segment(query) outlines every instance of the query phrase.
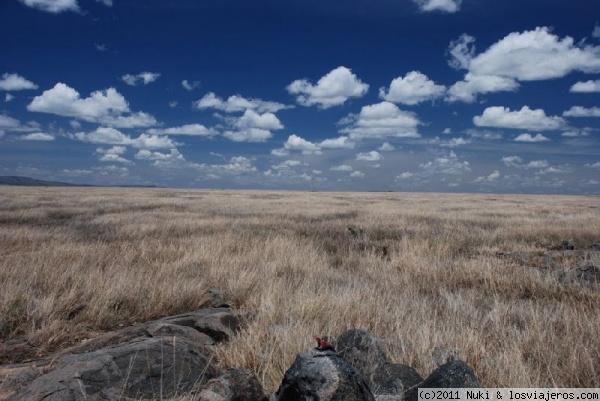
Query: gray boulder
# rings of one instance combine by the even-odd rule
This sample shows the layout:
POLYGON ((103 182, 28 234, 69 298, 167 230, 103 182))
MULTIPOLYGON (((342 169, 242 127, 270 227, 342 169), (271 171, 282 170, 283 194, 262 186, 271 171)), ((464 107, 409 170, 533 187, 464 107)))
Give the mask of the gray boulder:
POLYGON ((344 358, 367 382, 372 391, 376 395, 398 395, 403 393, 407 389, 414 386, 423 381, 420 375, 412 368, 406 365, 389 363, 385 353, 381 347, 378 339, 366 331, 358 329, 352 329, 341 334, 338 338, 335 344, 340 356, 344 358))
POLYGON ((25 364, 0 366, 0 399, 19 400, 92 400, 163 399, 196 389, 219 374, 212 357, 214 344, 231 338, 241 325, 241 320, 235 312, 227 308, 210 308, 169 317, 108 333, 71 348, 51 357, 25 364))
POLYGON ((418 401, 418 388, 479 388, 481 385, 474 372, 466 363, 460 360, 454 360, 448 362, 434 370, 421 384, 408 390, 405 394, 405 399, 409 401, 418 401))
POLYGON ((197 384, 202 384, 219 373, 211 360, 208 350, 200 348, 192 341, 182 338, 163 338, 134 339, 128 343, 83 354, 68 355, 58 360, 55 367, 52 371, 37 378, 8 400, 43 400, 47 401, 58 400, 72 401, 85 400, 110 400, 128 398, 140 399, 149 398, 153 399, 173 396, 179 393, 192 390, 197 384))
POLYGON ((363 377, 352 368, 345 359, 341 358, 335 351, 324 351, 312 350, 306 353, 299 354, 293 364, 286 372, 279 388, 271 397, 271 401, 305 401, 310 400, 317 401, 375 401, 374 397, 363 377))
POLYGON ((198 401, 267 401, 268 399, 264 393, 262 386, 252 371, 248 369, 239 369, 233 368, 226 371, 218 377, 210 380, 202 391, 199 396, 198 401))

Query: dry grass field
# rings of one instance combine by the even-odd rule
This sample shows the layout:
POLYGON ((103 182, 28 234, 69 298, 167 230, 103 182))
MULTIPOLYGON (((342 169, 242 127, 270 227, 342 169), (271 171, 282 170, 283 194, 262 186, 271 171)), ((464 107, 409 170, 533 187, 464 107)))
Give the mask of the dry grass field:
POLYGON ((37 348, 41 356, 113 328, 198 308, 206 304, 205 291, 210 288, 221 288, 237 307, 251 315, 247 329, 217 351, 220 365, 252 368, 269 391, 274 391, 297 353, 314 346, 311 334, 336 335, 349 328, 365 328, 382 339, 393 361, 408 364, 425 376, 436 367, 435 354, 444 349, 455 349, 472 366, 485 387, 600 387, 600 287, 558 279, 561 273, 580 263, 597 263, 600 238, 600 197, 377 193, 331 193, 198 190, 0 187, 0 342, 21 337, 37 348), (571 241, 580 252, 547 251, 564 241, 571 241))

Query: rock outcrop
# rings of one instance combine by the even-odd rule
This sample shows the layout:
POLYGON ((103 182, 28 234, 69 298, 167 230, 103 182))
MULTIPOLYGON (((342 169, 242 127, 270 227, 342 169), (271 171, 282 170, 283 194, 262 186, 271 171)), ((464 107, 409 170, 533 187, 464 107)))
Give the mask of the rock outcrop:
POLYGON ((233 368, 227 370, 220 376, 210 380, 202 391, 199 396, 198 401, 268 401, 268 397, 264 393, 262 386, 252 371, 247 369, 241 369, 233 368))
POLYGON ((421 376, 412 368, 406 365, 390 363, 378 340, 365 330, 353 329, 345 332, 340 335, 335 343, 335 345, 341 357, 347 360, 350 365, 367 381, 374 394, 381 395, 396 395, 401 394, 407 389, 416 385, 422 381, 421 376))
POLYGON ((276 393, 271 396, 271 401, 303 401, 307 400, 334 401, 374 401, 375 399, 367 383, 359 373, 344 359, 334 351, 330 350, 323 351, 312 350, 305 353, 299 354, 290 368, 286 371, 282 383, 276 393))
POLYGON ((229 339, 241 326, 240 317, 230 308, 209 308, 166 318, 112 332, 63 351, 60 355, 30 363, 0 367, 0 399, 17 400, 72 400, 161 399, 188 392, 200 387, 219 374, 212 357, 214 344, 229 339))

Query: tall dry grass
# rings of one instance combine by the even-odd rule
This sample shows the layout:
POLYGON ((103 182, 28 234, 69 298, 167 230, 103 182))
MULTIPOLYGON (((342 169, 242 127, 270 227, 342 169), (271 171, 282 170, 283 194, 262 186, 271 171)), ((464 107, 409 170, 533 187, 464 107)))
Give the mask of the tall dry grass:
POLYGON ((537 255, 562 240, 572 240, 578 248, 590 248, 600 240, 600 198, 588 197, 378 193, 333 193, 71 188, 29 188, 1 187, 0 196, 0 340, 23 338, 44 354, 113 328, 205 306, 205 291, 210 288, 222 288, 237 307, 251 315, 247 328, 216 352, 221 365, 253 368, 269 392, 274 390, 297 353, 313 346, 311 334, 336 335, 349 328, 364 328, 382 338, 392 360, 413 366, 424 376, 436 367, 434 354, 444 348, 458 349, 486 387, 600 387, 600 288, 559 282, 556 276, 526 263, 528 255, 537 255), (499 257, 510 253, 520 258, 499 257))

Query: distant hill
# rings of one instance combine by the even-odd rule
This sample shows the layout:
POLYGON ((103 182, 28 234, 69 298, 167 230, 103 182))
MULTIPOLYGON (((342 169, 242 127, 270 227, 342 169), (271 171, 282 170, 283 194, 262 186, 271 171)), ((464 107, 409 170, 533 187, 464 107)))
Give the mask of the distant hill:
POLYGON ((36 179, 28 177, 20 176, 0 176, 0 185, 5 185, 28 186, 68 186, 72 187, 77 186, 91 186, 89 185, 82 185, 70 183, 54 181, 49 181, 36 179))
MULTIPOLYGON (((55 181, 40 180, 28 177, 20 176, 0 176, 0 185, 28 186, 54 186, 81 187, 97 187, 99 186, 88 184, 78 184, 55 181)), ((155 185, 116 185, 113 187, 134 188, 163 188, 155 185)))

